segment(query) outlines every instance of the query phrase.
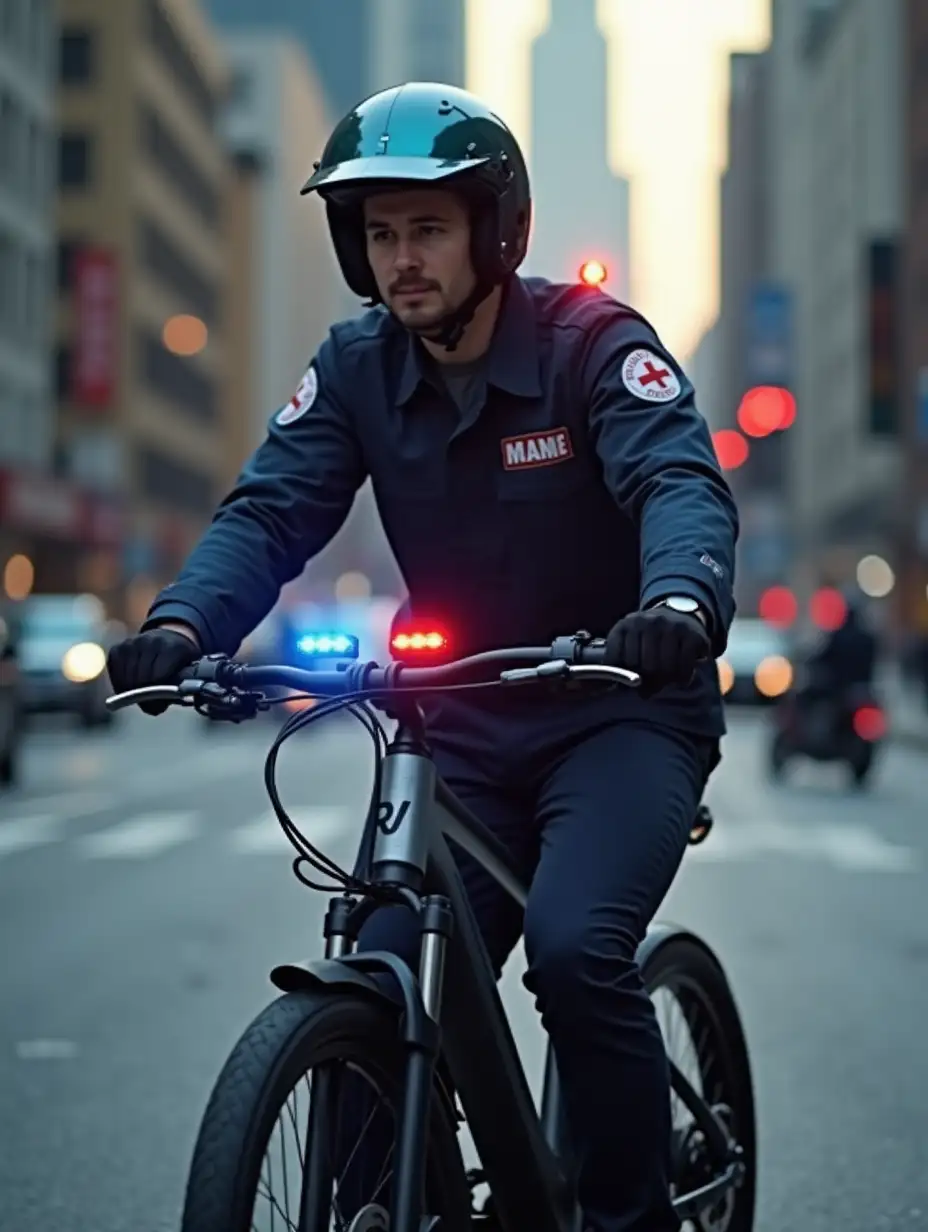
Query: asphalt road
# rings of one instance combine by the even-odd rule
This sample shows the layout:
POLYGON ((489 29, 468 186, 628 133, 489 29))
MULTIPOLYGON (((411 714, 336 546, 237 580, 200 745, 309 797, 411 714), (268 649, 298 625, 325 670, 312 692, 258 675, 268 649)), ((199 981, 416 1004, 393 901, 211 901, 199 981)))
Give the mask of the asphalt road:
MULTIPOLYGON (((111 733, 77 733, 63 723, 40 731, 29 742, 24 788, 0 798, 0 1227, 15 1232, 158 1232, 177 1229, 185 1172, 202 1108, 222 1061, 249 1020, 274 994, 266 974, 275 963, 319 953, 324 897, 303 889, 289 872, 289 848, 269 818, 261 771, 271 726, 207 732, 201 719, 184 714, 157 721, 130 715, 111 733)), ((710 793, 718 824, 708 843, 692 850, 661 914, 692 926, 718 950, 737 992, 755 1063, 762 1163, 759 1232, 914 1232, 928 1227, 928 755, 890 747, 868 795, 851 796, 836 772, 809 767, 785 787, 770 787, 762 772, 759 718, 737 718, 710 793)), ((281 758, 282 793, 311 837, 340 862, 348 862, 371 781, 367 736, 339 723, 291 745, 281 758)), ((516 959, 506 974, 506 995, 533 1082, 539 1076, 542 1040, 516 959)))

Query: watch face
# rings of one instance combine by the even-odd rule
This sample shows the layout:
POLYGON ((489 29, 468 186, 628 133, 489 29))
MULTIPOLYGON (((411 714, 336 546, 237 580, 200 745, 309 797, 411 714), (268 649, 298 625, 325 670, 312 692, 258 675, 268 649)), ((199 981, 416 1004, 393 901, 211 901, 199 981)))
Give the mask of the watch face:
POLYGON ((682 597, 671 597, 665 600, 665 605, 674 610, 687 613, 693 613, 699 611, 699 604, 693 598, 682 597))

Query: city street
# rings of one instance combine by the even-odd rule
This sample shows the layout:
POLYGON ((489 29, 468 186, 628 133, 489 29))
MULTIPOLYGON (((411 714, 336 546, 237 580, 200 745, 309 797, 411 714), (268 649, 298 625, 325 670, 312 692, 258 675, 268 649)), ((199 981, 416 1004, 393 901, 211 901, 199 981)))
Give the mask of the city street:
MULTIPOLYGON (((266 976, 273 964, 319 953, 324 896, 303 889, 290 872, 290 849, 270 815, 261 773, 272 724, 215 730, 188 713, 157 721, 127 713, 110 732, 78 732, 65 722, 39 725, 27 742, 25 786, 0 798, 0 1226, 14 1232, 176 1232, 187 1164, 201 1113, 219 1067, 250 1018, 275 994, 266 976)), ((763 715, 734 717, 724 763, 709 790, 717 827, 704 847, 693 849, 661 915, 693 927, 716 948, 728 971, 742 1010, 755 1065, 761 1149, 759 1232, 910 1232, 928 1228, 928 1104, 928 814, 925 804, 927 754, 900 745, 889 747, 868 794, 851 795, 837 769, 803 767, 781 788, 767 783, 762 762, 763 715)), ((281 795, 309 837, 340 863, 349 864, 370 785, 370 741, 359 726, 339 720, 292 741, 281 756, 281 795)), ((515 960, 506 975, 506 994, 534 1083, 541 1067, 541 1036, 515 960)))

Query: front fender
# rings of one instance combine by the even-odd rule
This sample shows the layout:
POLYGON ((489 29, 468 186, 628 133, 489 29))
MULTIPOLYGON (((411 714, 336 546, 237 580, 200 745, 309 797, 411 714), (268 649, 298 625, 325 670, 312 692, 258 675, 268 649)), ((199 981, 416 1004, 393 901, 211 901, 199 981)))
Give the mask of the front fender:
POLYGON ((323 988, 336 992, 353 992, 386 1002, 395 1008, 398 1003, 396 997, 390 995, 389 981, 378 982, 373 976, 337 959, 326 959, 322 958, 301 963, 283 964, 274 968, 270 975, 271 983, 281 991, 287 993, 295 992, 318 991, 323 988))

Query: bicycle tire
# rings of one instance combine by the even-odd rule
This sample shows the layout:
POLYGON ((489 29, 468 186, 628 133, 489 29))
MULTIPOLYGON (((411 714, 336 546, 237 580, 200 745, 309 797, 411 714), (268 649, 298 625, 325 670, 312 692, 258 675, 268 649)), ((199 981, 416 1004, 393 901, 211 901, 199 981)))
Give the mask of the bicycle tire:
POLYGON ((756 1115, 750 1061, 740 1015, 724 970, 708 949, 689 937, 683 935, 672 937, 649 954, 642 967, 642 979, 651 996, 662 987, 670 989, 682 982, 699 996, 703 1010, 714 1023, 716 1038, 724 1044, 719 1051, 719 1060, 725 1075, 725 1085, 734 1116, 735 1139, 743 1151, 744 1177, 737 1189, 732 1217, 725 1227, 725 1232, 753 1232, 755 1217, 757 1168, 756 1115))
MULTIPOLYGON (((374 1079, 388 1102, 397 1110, 402 1093, 404 1052, 397 1036, 398 1013, 385 1004, 354 995, 297 992, 282 995, 255 1018, 232 1051, 215 1084, 203 1116, 188 1176, 181 1232, 250 1232, 262 1161, 275 1123, 296 1083, 316 1065, 333 1060, 350 1061, 374 1079)), ((432 1102, 425 1185, 431 1215, 441 1216, 441 1227, 449 1232, 470 1232, 471 1196, 448 1101, 436 1092, 432 1102)))

